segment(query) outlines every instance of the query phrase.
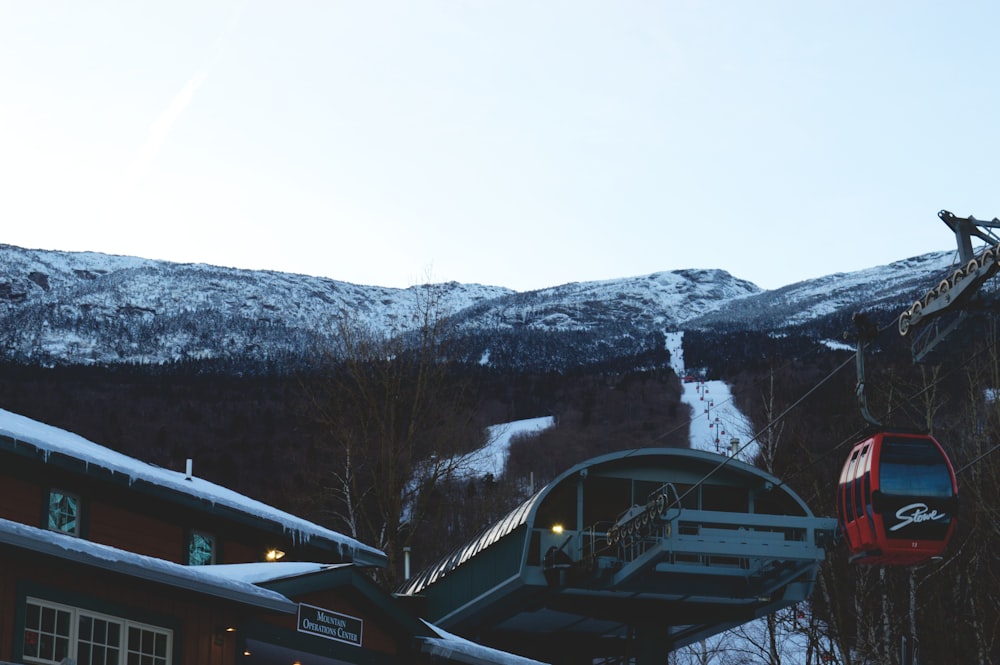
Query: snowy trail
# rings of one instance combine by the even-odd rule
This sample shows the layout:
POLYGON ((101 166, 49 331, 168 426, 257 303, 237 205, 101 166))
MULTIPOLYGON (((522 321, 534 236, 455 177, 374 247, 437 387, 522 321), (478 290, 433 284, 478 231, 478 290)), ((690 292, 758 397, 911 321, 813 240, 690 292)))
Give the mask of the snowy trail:
POLYGON ((503 474, 509 447, 513 438, 543 431, 554 425, 554 417, 546 416, 495 425, 488 427, 488 443, 480 449, 459 458, 456 465, 461 477, 481 477, 491 474, 497 479, 503 474))
POLYGON ((758 451, 756 442, 746 445, 754 433, 750 421, 735 406, 729 386, 724 381, 699 379, 688 381, 683 352, 683 332, 667 332, 666 345, 671 355, 671 364, 676 374, 684 380, 683 386, 682 401, 693 409, 689 437, 691 448, 715 453, 732 455, 733 440, 737 440, 738 459, 751 463, 758 451))
MULTIPOLYGON (((754 435, 750 422, 734 405, 729 386, 725 382, 717 380, 697 380, 683 383, 682 401, 692 407, 689 439, 691 448, 715 453, 731 455, 733 439, 737 440, 738 459, 751 463, 758 451, 756 443, 745 445, 754 435)), ((511 439, 517 436, 540 432, 555 425, 553 417, 541 417, 494 425, 489 428, 488 445, 461 458, 457 465, 463 477, 481 477, 491 473, 494 477, 502 476, 511 439)), ((666 345, 671 354, 671 364, 677 375, 683 379, 686 375, 683 352, 683 332, 667 332, 666 345)))

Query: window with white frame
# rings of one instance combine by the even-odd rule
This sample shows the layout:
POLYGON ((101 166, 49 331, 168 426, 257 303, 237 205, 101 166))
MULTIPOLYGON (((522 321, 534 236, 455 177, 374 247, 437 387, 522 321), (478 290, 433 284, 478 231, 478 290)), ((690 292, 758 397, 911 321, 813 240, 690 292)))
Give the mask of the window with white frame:
POLYGON ((171 661, 173 631, 166 629, 29 597, 26 606, 23 650, 24 662, 56 665, 71 658, 77 665, 168 665, 171 661))
POLYGON ((76 536, 80 536, 80 497, 75 494, 58 489, 50 489, 49 496, 46 527, 51 530, 76 536))
POLYGON ((216 559, 215 537, 211 534, 205 532, 193 531, 189 535, 188 548, 187 564, 193 566, 214 564, 216 559))

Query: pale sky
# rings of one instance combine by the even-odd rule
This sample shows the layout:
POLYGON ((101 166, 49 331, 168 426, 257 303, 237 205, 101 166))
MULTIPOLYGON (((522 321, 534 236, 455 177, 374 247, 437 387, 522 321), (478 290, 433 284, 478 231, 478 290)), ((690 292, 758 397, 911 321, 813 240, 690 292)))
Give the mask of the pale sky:
POLYGON ((355 283, 398 287, 451 279, 523 290, 685 268, 721 268, 768 289, 835 272, 856 270, 954 246, 952 234, 935 216, 940 209, 987 219, 1000 215, 1000 5, 995 2, 850 1, 410 0, 80 2, 0 0, 0 242, 32 248, 80 250, 324 276, 355 283))

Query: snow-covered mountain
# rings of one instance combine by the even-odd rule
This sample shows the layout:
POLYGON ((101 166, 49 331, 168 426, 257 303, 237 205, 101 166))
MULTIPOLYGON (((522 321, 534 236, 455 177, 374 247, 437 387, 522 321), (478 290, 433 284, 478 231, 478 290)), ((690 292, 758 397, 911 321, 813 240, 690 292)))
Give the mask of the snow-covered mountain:
POLYGON ((949 271, 952 253, 935 253, 853 273, 838 274, 767 291, 722 270, 680 270, 604 281, 573 283, 521 294, 502 287, 450 282, 399 289, 360 285, 314 276, 166 262, 88 252, 81 253, 35 250, 0 244, 0 357, 33 364, 161 363, 194 359, 210 359, 255 362, 307 362, 319 345, 330 344, 341 325, 361 326, 398 335, 419 327, 427 310, 449 318, 464 338, 469 359, 497 362, 523 351, 524 339, 544 339, 549 346, 558 336, 563 349, 546 352, 556 367, 572 355, 593 362, 609 355, 639 353, 664 331, 726 324, 727 328, 780 328, 863 307, 900 306, 909 303, 949 271), (521 350, 511 348, 514 335, 521 350))
POLYGON ((898 309, 910 304, 955 270, 956 252, 932 253, 850 273, 838 273, 760 293, 741 302, 731 301, 727 306, 688 320, 687 326, 693 328, 723 325, 740 329, 778 329, 802 324, 839 313, 852 313, 861 309, 869 310, 888 309, 898 315, 898 309))
POLYGON ((420 325, 412 318, 431 305, 448 314, 509 293, 511 289, 453 283, 415 286, 408 289, 362 286, 329 279, 285 273, 234 269, 198 264, 181 264, 88 252, 78 253, 24 249, 0 244, 0 347, 4 358, 34 363, 156 363, 203 358, 265 359, 308 356, 344 322, 398 334, 420 325))

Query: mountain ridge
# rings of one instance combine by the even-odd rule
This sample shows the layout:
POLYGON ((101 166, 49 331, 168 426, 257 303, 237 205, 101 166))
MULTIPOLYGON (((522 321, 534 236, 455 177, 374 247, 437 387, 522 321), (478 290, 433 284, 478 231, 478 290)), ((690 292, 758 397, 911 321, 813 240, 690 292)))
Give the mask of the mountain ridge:
POLYGON ((937 252, 851 273, 838 273, 767 291, 722 269, 682 269, 616 279, 569 283, 522 293, 504 287, 450 282, 417 285, 404 289, 353 284, 324 277, 173 262, 90 252, 35 250, 0 244, 0 352, 5 360, 34 364, 159 364, 190 360, 308 362, 320 347, 335 347, 338 327, 347 324, 398 336, 418 328, 428 312, 447 319, 466 341, 467 361, 476 362, 503 338, 531 331, 539 335, 596 335, 603 339, 582 359, 596 362, 609 353, 626 355, 635 351, 634 340, 667 330, 706 328, 782 328, 806 323, 851 309, 902 306, 920 295, 949 265, 950 252, 937 252))

